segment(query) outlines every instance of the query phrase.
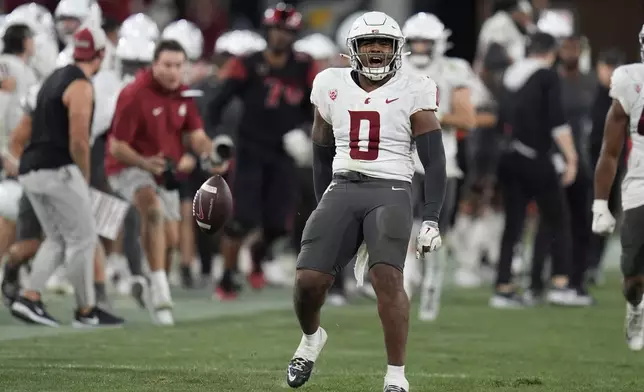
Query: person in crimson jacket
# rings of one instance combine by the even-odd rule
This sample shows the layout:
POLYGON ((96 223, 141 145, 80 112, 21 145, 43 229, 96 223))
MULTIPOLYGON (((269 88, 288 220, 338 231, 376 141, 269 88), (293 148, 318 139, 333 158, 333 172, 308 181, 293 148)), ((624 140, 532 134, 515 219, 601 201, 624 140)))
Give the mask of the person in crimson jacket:
POLYGON ((258 227, 263 229, 263 238, 251 247, 253 270, 249 278, 254 289, 261 289, 265 283, 261 263, 271 245, 277 239, 288 233, 288 223, 294 210, 297 183, 296 164, 310 159, 311 149, 308 133, 302 130, 303 124, 312 122, 312 108, 308 98, 318 68, 310 56, 292 50, 296 31, 300 28, 302 16, 292 7, 281 3, 265 11, 263 24, 267 29, 267 50, 242 57, 234 57, 224 65, 219 75, 222 82, 219 94, 210 105, 210 114, 214 123, 218 123, 221 111, 234 96, 241 96, 244 107, 244 115, 238 130, 234 179, 232 189, 235 198, 234 215, 231 223, 225 228, 221 248, 225 263, 225 273, 215 292, 222 299, 234 299, 239 288, 235 275, 238 255, 241 244, 250 231, 258 227))
MULTIPOLYGON (((134 81, 125 87, 119 95, 108 143, 105 165, 106 174, 113 189, 126 199, 132 202, 139 212, 142 224, 142 243, 151 269, 151 302, 157 323, 170 326, 174 323, 171 311, 172 301, 166 273, 168 245, 176 245, 178 234, 172 239, 172 244, 166 243, 166 227, 164 219, 177 221, 180 217, 178 188, 180 178, 193 170, 197 162, 189 150, 204 158, 212 157, 212 141, 203 130, 203 124, 192 94, 182 83, 183 72, 187 59, 182 46, 174 40, 161 40, 156 47, 151 68, 138 73, 134 81)), ((220 172, 225 171, 227 164, 219 166, 220 172)))

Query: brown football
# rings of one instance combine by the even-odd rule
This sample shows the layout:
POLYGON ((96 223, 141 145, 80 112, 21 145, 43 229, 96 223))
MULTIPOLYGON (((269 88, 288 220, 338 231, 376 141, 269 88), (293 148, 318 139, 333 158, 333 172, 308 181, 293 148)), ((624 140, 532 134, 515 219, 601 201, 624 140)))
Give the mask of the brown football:
POLYGON ((195 195, 193 201, 193 216, 199 228, 204 232, 208 234, 213 234, 219 231, 229 220, 232 216, 233 208, 233 199, 228 185, 224 179, 219 175, 215 175, 203 183, 195 195))

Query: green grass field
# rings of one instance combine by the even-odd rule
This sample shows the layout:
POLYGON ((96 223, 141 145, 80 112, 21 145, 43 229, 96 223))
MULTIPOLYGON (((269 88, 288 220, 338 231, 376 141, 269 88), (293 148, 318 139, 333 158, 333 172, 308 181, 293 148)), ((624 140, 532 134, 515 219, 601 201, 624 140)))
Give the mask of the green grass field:
MULTIPOLYGON (((176 327, 164 329, 151 326, 146 313, 134 308, 128 299, 119 299, 115 306, 131 323, 123 330, 79 331, 70 328, 46 329, 25 326, 12 320, 5 309, 0 312, 0 391, 84 391, 235 391, 244 392, 286 391, 285 368, 301 336, 290 304, 290 291, 270 290, 260 295, 249 293, 235 304, 223 304, 198 297, 196 293, 177 293, 176 327)), ((644 356, 627 350, 623 337, 624 308, 617 276, 611 276, 607 285, 596 292, 599 305, 591 309, 564 309, 547 307, 516 311, 493 310, 487 307, 488 290, 466 291, 447 290, 443 310, 437 322, 427 325, 413 320, 409 339, 407 372, 412 392, 429 391, 481 392, 490 391, 570 392, 579 391, 616 392, 641 390, 644 356)), ((329 339, 309 383, 301 389, 313 391, 381 391, 385 365, 383 341, 374 303, 361 299, 354 305, 343 308, 324 308, 323 323, 329 334, 329 339)), ((49 298, 50 310, 64 321, 71 319, 71 299, 49 298)))

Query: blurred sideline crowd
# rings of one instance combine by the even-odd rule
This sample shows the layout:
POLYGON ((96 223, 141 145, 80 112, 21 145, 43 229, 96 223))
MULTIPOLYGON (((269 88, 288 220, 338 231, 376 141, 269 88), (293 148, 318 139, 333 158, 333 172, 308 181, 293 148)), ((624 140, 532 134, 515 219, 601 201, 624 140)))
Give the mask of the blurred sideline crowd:
MULTIPOLYGON (((591 233, 592 174, 601 148, 604 120, 611 102, 608 94, 612 71, 625 62, 625 55, 616 49, 604 50, 592 64, 589 41, 577 30, 571 13, 552 10, 534 11, 528 0, 497 0, 494 13, 482 26, 475 63, 448 56, 450 32, 434 14, 422 13, 400 21, 410 53, 404 66, 430 75, 437 83, 442 98, 438 116, 443 127, 449 184, 440 225, 447 244, 430 266, 418 262, 411 243, 404 275, 409 296, 421 287, 421 317, 430 320, 437 317, 443 280, 466 289, 496 283, 489 305, 498 308, 520 308, 544 301, 565 306, 591 306, 594 301, 588 287, 601 282, 602 259, 607 241, 591 233), (561 78, 563 113, 572 130, 579 159, 573 178, 564 185, 569 219, 565 230, 573 239, 573 256, 563 267, 552 264, 549 250, 557 232, 539 225, 539 210, 532 204, 528 204, 529 238, 512 244, 511 277, 499 280, 496 273, 507 268, 500 259, 506 209, 503 179, 497 173, 505 152, 512 149, 511 131, 500 119, 507 103, 501 98, 509 80, 507 70, 524 62, 532 33, 543 32, 557 38, 557 69, 561 78)), ((225 178, 230 182, 235 200, 256 215, 242 228, 233 223, 214 237, 201 232, 195 224, 191 205, 196 191, 215 171, 193 154, 176 163, 186 174, 178 177, 173 215, 165 224, 167 255, 164 271, 171 285, 191 289, 210 287, 220 300, 234 300, 245 285, 242 276, 255 291, 270 285, 292 285, 302 230, 316 203, 313 189, 309 132, 311 119, 297 114, 297 126, 256 122, 244 115, 255 103, 242 92, 257 84, 285 98, 309 103, 306 88, 288 85, 288 75, 272 82, 250 77, 247 61, 268 48, 289 54, 294 51, 311 57, 313 70, 348 66, 346 39, 350 24, 367 9, 348 15, 333 38, 320 34, 298 36, 302 18, 292 7, 280 6, 266 10, 263 32, 246 29, 227 30, 227 20, 211 17, 217 10, 201 8, 190 11, 211 20, 207 23, 191 18, 172 21, 177 11, 161 5, 123 18, 104 18, 103 2, 90 0, 60 0, 51 11, 35 3, 23 4, 1 19, 3 49, 0 61, 2 127, 0 134, 4 179, 0 184, 0 252, 4 261, 3 299, 10 305, 29 272, 29 261, 36 253, 42 238, 20 238, 21 186, 15 181, 20 155, 28 141, 17 137, 26 101, 34 100, 34 89, 54 70, 71 62, 74 48, 73 34, 87 24, 103 29, 108 39, 103 64, 94 81, 96 105, 92 127, 92 158, 102 162, 114 118, 119 118, 117 99, 122 88, 136 79, 138 73, 155 63, 155 45, 161 40, 174 40, 182 46, 188 60, 182 75, 187 91, 193 92, 206 135, 212 140, 219 163, 226 162, 225 178), (272 193, 253 186, 253 198, 235 191, 236 174, 258 164, 257 182, 271 185, 272 193), (16 57, 34 72, 28 77, 5 64, 7 55, 16 57), (274 147, 256 134, 279 134, 279 146, 274 147), (237 91, 227 91, 230 78, 246 84, 237 91), (10 26, 27 26, 20 33, 10 26), (103 71, 116 78, 99 78, 103 71)), ((96 265, 94 280, 98 300, 109 308, 108 294, 131 295, 143 307, 150 305, 144 297, 151 268, 142 259, 137 225, 125 218, 122 233, 113 241, 104 241, 105 256, 96 265)), ((349 267, 335 282, 327 302, 342 307, 355 295, 375 296, 369 284, 357 289, 349 267)), ((69 294, 73 292, 62 265, 46 284, 50 291, 69 294)), ((558 150, 551 153, 553 163, 565 176, 569 165, 558 150)), ((610 204, 614 215, 619 213, 619 187, 615 186, 610 204)), ((260 60, 253 76, 267 74, 260 60)), ((171 319, 160 317, 158 323, 172 324, 171 319)))

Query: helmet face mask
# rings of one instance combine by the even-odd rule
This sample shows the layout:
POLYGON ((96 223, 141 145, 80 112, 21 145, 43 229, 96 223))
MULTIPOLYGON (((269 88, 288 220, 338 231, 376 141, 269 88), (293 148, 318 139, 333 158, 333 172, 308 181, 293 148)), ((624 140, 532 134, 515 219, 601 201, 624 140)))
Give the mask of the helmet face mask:
POLYGON ((394 73, 402 67, 402 52, 405 41, 396 22, 385 14, 380 12, 369 12, 358 18, 354 23, 347 39, 347 44, 349 51, 350 64, 353 69, 373 81, 379 81, 394 73))
POLYGON ((410 54, 408 58, 411 64, 419 68, 424 68, 430 65, 435 56, 437 42, 435 40, 425 39, 407 39, 407 49, 410 54))

